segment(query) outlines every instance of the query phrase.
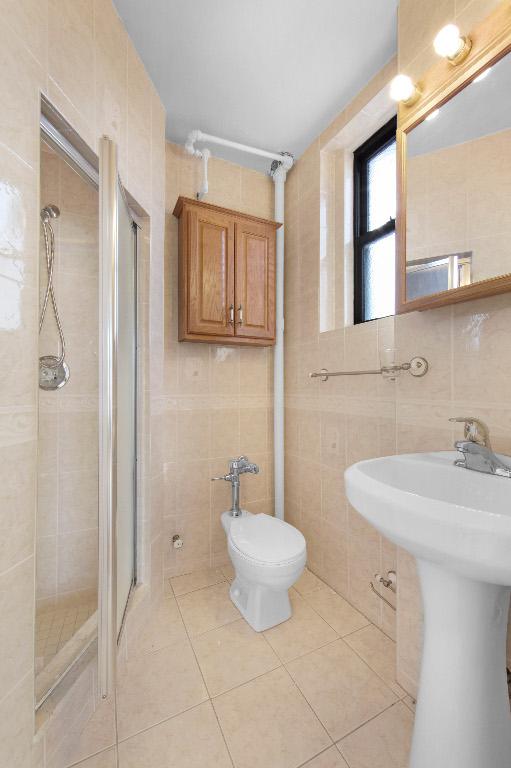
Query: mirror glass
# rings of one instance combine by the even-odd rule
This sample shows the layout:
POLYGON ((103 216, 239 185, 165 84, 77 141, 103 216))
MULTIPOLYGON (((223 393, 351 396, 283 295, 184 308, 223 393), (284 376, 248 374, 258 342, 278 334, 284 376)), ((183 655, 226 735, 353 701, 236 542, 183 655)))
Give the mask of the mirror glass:
POLYGON ((407 133, 406 148, 406 297, 408 301, 447 290, 511 273, 511 53, 467 83, 464 88, 407 133))

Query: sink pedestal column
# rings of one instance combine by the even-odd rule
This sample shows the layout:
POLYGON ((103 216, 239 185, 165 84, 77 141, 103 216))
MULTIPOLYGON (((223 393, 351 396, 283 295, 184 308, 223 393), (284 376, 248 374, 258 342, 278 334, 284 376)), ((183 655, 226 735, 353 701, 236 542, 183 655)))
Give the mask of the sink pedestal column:
POLYGON ((424 644, 410 768, 509 768, 511 764, 511 719, 506 674, 506 636, 510 589, 462 577, 428 561, 418 560, 418 570, 421 583, 424 609, 424 644))

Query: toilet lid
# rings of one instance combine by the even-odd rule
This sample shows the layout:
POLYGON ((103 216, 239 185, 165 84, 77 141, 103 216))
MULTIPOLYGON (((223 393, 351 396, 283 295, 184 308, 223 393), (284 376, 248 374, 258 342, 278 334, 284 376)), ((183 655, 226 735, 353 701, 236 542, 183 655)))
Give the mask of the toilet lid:
POLYGON ((263 563, 274 564, 292 561, 302 555, 306 547, 305 539, 301 532, 283 520, 262 513, 255 515, 237 518, 232 521, 229 532, 230 541, 243 555, 263 563))

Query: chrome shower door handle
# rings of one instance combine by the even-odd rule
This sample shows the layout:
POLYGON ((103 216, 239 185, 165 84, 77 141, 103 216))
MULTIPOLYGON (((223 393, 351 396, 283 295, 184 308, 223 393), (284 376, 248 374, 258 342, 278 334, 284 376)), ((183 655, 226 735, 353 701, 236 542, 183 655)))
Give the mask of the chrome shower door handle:
POLYGON ((241 325, 243 324, 243 311, 242 304, 240 304, 237 311, 238 311, 238 324, 241 325))

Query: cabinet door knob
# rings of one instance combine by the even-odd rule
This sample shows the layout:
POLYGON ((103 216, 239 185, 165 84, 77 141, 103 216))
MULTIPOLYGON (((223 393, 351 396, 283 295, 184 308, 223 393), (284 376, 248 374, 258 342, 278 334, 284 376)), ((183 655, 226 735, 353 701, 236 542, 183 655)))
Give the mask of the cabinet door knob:
POLYGON ((238 308, 238 324, 241 325, 243 324, 243 309, 241 303, 238 308))
POLYGON ((234 325, 234 306, 232 303, 229 307, 229 321, 228 321, 230 325, 234 325))

